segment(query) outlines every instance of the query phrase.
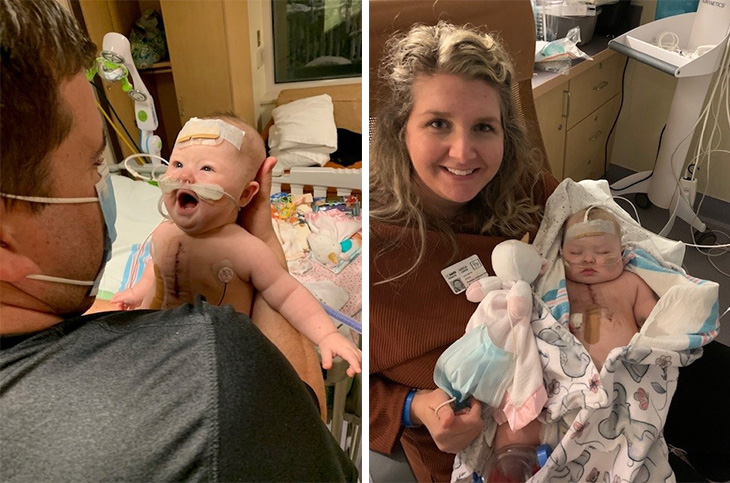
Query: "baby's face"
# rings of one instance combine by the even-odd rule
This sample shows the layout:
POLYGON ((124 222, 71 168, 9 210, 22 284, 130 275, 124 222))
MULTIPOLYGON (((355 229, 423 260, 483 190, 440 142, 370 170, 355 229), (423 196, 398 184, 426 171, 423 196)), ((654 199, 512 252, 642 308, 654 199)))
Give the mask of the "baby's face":
POLYGON ((616 279, 620 276, 623 270, 622 251, 619 237, 612 234, 602 234, 573 239, 563 244, 563 257, 567 279, 578 283, 591 284, 600 283, 616 279))
MULTIPOLYGON (((245 179, 247 170, 239 152, 231 143, 225 141, 217 145, 194 145, 183 148, 175 147, 170 158, 170 162, 165 177, 188 184, 207 184, 218 185, 235 200, 239 200, 250 179, 245 179)), ((193 190, 178 189, 164 195, 163 199, 167 210, 177 225, 188 234, 203 233, 212 229, 235 221, 238 211, 238 204, 226 195, 217 200, 203 200, 193 190)))

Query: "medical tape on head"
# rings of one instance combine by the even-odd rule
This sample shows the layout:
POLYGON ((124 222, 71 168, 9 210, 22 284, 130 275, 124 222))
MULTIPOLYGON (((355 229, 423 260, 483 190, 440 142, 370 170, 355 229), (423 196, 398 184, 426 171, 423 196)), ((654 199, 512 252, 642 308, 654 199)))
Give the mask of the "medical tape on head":
POLYGON ((236 127, 220 119, 201 119, 192 117, 184 126, 178 135, 175 145, 180 148, 184 148, 193 145, 216 145, 221 143, 225 140, 232 144, 237 150, 241 149, 242 144, 245 133, 242 129, 236 127))
POLYGON ((617 233, 616 224, 612 221, 601 219, 588 220, 589 212, 597 206, 592 205, 587 208, 582 222, 575 223, 567 229, 564 238, 564 243, 574 239, 607 234, 612 234, 620 237, 620 233, 617 233))
POLYGON ((577 223, 568 228, 565 235, 565 242, 575 239, 606 234, 618 235, 615 227, 613 223, 607 220, 596 219, 577 223))

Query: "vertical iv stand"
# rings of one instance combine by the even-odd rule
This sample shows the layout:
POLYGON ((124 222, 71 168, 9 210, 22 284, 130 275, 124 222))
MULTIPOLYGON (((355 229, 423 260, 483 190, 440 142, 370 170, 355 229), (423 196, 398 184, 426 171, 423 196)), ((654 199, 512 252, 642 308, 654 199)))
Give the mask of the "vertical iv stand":
POLYGON ((677 84, 658 157, 653 171, 638 172, 616 182, 611 186, 612 194, 646 193, 653 205, 669 210, 675 198, 677 205, 668 222, 658 235, 667 236, 677 216, 700 232, 705 232, 706 226, 693 211, 692 207, 685 197, 681 196, 680 179, 691 139, 685 139, 692 130, 701 113, 713 75, 718 69, 725 50, 730 29, 730 0, 700 0, 697 12, 660 19, 632 30, 609 42, 608 47, 678 78, 677 84), (665 32, 674 32, 678 36, 680 48, 691 53, 700 46, 713 45, 712 49, 696 58, 686 57, 656 45, 658 37, 665 32))
POLYGON ((111 32, 104 35, 101 56, 109 65, 100 67, 99 72, 108 80, 123 80, 123 89, 135 101, 135 121, 140 131, 140 146, 143 152, 157 156, 161 155, 162 142, 160 137, 153 134, 158 126, 158 119, 152 97, 140 77, 132 58, 130 44, 127 38, 119 33, 111 32), (128 73, 132 78, 133 86, 126 79, 128 73))

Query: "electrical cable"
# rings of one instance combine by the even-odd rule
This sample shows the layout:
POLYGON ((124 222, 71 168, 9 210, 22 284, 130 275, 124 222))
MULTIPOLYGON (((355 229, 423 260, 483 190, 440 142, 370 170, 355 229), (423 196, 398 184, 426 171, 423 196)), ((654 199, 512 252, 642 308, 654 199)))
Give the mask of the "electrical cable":
POLYGON ((628 58, 625 63, 622 75, 621 86, 621 95, 619 109, 616 116, 612 126, 608 133, 604 147, 604 157, 606 169, 604 172, 603 178, 605 178, 607 173, 608 157, 608 147, 611 136, 616 126, 622 110, 624 103, 625 81, 625 77, 627 69, 628 63, 628 58))
MULTIPOLYGON (((114 116, 117 120, 126 134, 128 138, 135 147, 133 151, 137 153, 141 153, 142 151, 137 144, 133 136, 130 134, 125 125, 116 111, 113 106, 109 101, 103 89, 98 86, 93 82, 90 82, 103 98, 105 102, 111 110, 114 116)), ((117 132, 119 131, 116 128, 113 123, 111 123, 117 132)))
MULTIPOLYGON (((676 165, 675 158, 680 146, 690 138, 694 133, 697 126, 702 122, 703 126, 697 146, 701 146, 706 128, 707 122, 718 87, 722 83, 724 86, 727 82, 727 77, 730 73, 728 65, 728 57, 730 54, 730 36, 728 36, 718 74, 712 86, 711 92, 706 105, 698 117, 696 121, 685 137, 681 139, 672 152, 669 159, 670 168, 674 173, 676 165)), ((693 209, 682 188, 680 182, 682 170, 680 168, 680 177, 674 180, 676 185, 675 192, 690 204, 690 209, 693 209)), ((667 228, 676 219, 676 215, 680 205, 679 201, 677 201, 666 225, 661 231, 667 228)), ((696 215, 699 211, 699 206, 697 211, 692 210, 696 218, 687 222, 691 225, 700 216, 696 215)), ((700 170, 698 165, 694 172, 700 170)))
POLYGON ((135 149, 122 134, 99 103, 96 99, 95 102, 99 110, 107 120, 109 124, 117 133, 122 142, 124 142, 129 149, 136 153, 135 149))
POLYGON ((118 123, 119 123, 126 134, 127 137, 136 148, 136 152, 140 153, 142 151, 137 144, 134 137, 130 134, 121 118, 116 111, 111 103, 108 99, 104 90, 94 83, 92 81, 92 84, 97 90, 103 98, 105 102, 109 107, 118 123))
MULTIPOLYGON (((728 150, 716 149, 721 145, 722 131, 719 126, 722 96, 725 95, 725 110, 730 123, 730 66, 727 61, 730 56, 730 37, 726 44, 720 69, 707 102, 707 106, 703 111, 695 127, 702 121, 702 128, 697 143, 696 155, 691 159, 687 169, 689 176, 688 181, 695 181, 701 168, 701 163, 706 156, 706 167, 705 171, 707 187, 709 185, 712 153, 721 153, 730 154, 728 150), (714 120, 706 145, 704 141, 710 114, 713 114, 714 120), (719 100, 716 107, 713 106, 719 88, 719 100), (712 145, 717 133, 717 143, 712 145)), ((694 243, 685 245, 694 247, 701 253, 706 256, 709 263, 720 273, 730 278, 730 274, 721 269, 712 259, 730 253, 730 244, 698 245, 695 236, 695 232, 690 224, 690 235, 694 243)), ((699 213, 707 195, 706 190, 705 189, 694 213, 699 213)), ((713 235, 722 234, 730 241, 730 236, 725 232, 713 230, 709 230, 713 235)), ((684 191, 680 189, 679 194, 689 202, 684 191)))
MULTIPOLYGON (((702 245, 684 242, 680 240, 677 240, 684 245, 697 248, 707 248, 712 249, 723 248, 727 251, 730 251, 730 243, 726 244, 702 245)), ((613 196, 613 199, 619 199, 627 202, 632 208, 637 218, 637 221, 640 226, 642 226, 639 218, 638 211, 633 203, 627 198, 620 196, 613 196)), ((715 232, 712 233, 720 233, 728 237, 730 241, 730 236, 723 232, 719 231, 715 232)), ((719 256, 723 254, 711 255, 714 256, 719 256)), ((693 236, 693 241, 697 242, 696 241, 693 236)))
MULTIPOLYGON (((653 169, 646 177, 632 183, 624 187, 620 188, 610 188, 614 191, 623 191, 650 178, 653 175, 654 171, 653 169)), ((666 123, 662 129, 660 133, 659 141, 656 154, 654 163, 656 164, 660 150, 663 137, 666 127, 666 123)))
MULTIPOLYGON (((714 263, 712 259, 718 257, 725 255, 730 253, 730 249, 726 247, 718 252, 713 253, 713 250, 716 250, 723 245, 719 245, 713 247, 706 252, 703 252, 707 257, 710 264, 720 273, 726 276, 726 277, 730 277, 730 273, 726 272, 719 267, 714 263)), ((717 232, 717 231, 713 233, 720 233, 730 238, 725 232, 717 232)))

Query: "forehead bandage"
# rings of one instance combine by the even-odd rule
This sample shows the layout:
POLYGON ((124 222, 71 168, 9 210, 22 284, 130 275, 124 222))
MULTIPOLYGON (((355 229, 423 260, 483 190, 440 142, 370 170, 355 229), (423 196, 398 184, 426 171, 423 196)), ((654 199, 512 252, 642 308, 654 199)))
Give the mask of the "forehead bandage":
POLYGON ((608 220, 600 219, 588 220, 589 212, 596 206, 590 206, 586 211, 584 215, 583 221, 574 224, 567 228, 564 237, 563 243, 575 239, 606 234, 612 234, 620 237, 620 235, 617 231, 615 223, 608 220))
POLYGON ((184 148, 193 145, 217 145, 221 143, 225 140, 232 144, 237 150, 241 149, 242 144, 245 133, 242 129, 236 127, 220 119, 200 119, 193 116, 184 126, 178 135, 175 145, 180 148, 184 148))

